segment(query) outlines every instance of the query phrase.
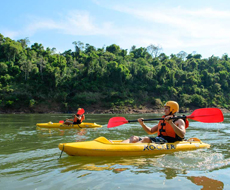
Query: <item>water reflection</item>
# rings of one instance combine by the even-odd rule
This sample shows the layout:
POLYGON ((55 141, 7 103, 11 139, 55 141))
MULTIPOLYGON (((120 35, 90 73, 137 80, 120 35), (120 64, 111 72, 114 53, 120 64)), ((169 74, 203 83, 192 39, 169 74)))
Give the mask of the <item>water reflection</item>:
MULTIPOLYGON (((124 172, 128 172, 132 173, 136 175, 143 174, 159 174, 159 176, 164 178, 167 180, 171 180, 171 179, 183 176, 189 180, 193 183, 198 186, 202 186, 201 190, 220 190, 224 189, 224 183, 221 181, 204 176, 186 176, 190 173, 190 169, 182 169, 170 168, 171 164, 163 166, 163 167, 158 164, 160 162, 164 159, 166 155, 160 155, 162 156, 146 157, 138 158, 134 157, 130 158, 121 158, 117 159, 111 158, 103 158, 74 157, 68 157, 58 161, 62 168, 61 173, 72 172, 77 172, 81 171, 84 173, 80 175, 79 174, 78 178, 86 177, 94 171, 100 172, 103 171, 109 171, 114 174, 118 174, 124 172)), ((181 165, 185 165, 182 162, 181 165)))
POLYGON ((197 176, 199 177, 193 176, 188 177, 186 178, 188 179, 195 184, 199 186, 203 186, 204 187, 200 190, 220 190, 224 189, 224 183, 220 181, 206 177, 207 176, 197 176))
POLYGON ((62 172, 65 172, 73 170, 81 170, 100 171, 104 170, 117 171, 121 172, 127 170, 132 169, 132 172, 136 174, 141 173, 147 173, 160 172, 164 173, 167 179, 171 179, 177 176, 177 174, 186 174, 186 171, 210 171, 217 170, 224 167, 227 168, 229 167, 229 159, 224 159, 223 155, 219 153, 210 153, 210 151, 196 150, 195 151, 179 152, 169 154, 153 156, 133 157, 115 157, 117 158, 109 157, 77 157, 79 156, 73 157, 65 155, 59 161, 63 168, 62 172))
POLYGON ((141 172, 145 171, 147 174, 150 171, 155 172, 149 168, 151 168, 155 166, 157 164, 156 159, 160 157, 161 156, 156 156, 154 157, 147 157, 139 158, 135 157, 123 158, 117 158, 105 157, 101 158, 97 157, 72 157, 62 158, 58 161, 63 167, 62 173, 63 172, 65 172, 77 170, 100 171, 107 170, 112 171, 116 173, 122 172, 123 171, 132 169, 133 172, 137 172, 141 171, 141 172))
POLYGON ((183 169, 176 169, 168 168, 164 168, 160 171, 165 174, 165 178, 168 179, 173 179, 173 178, 177 177, 178 174, 187 174, 187 170, 183 169))
POLYGON ((87 134, 87 129, 83 128, 85 129, 50 129, 37 127, 37 132, 38 136, 42 137, 49 136, 49 137, 54 136, 62 136, 66 135, 66 136, 70 135, 71 136, 75 136, 73 135, 77 136, 76 139, 76 141, 82 141, 85 139, 79 138, 77 137, 79 136, 83 136, 87 134))

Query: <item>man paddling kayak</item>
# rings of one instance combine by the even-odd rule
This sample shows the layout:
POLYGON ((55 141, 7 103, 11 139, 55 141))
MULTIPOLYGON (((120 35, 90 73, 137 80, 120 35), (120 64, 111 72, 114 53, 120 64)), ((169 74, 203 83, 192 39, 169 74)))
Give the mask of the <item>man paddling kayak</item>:
POLYGON ((153 143, 151 142, 163 143, 179 141, 183 141, 186 131, 187 126, 188 128, 188 121, 189 120, 185 121, 182 119, 172 119, 170 118, 175 117, 175 113, 179 111, 179 106, 177 102, 173 101, 169 101, 165 103, 164 108, 165 115, 163 116, 164 120, 159 121, 159 123, 153 127, 151 128, 145 125, 144 121, 143 123, 143 118, 139 118, 138 121, 144 130, 149 134, 159 133, 157 137, 143 137, 133 136, 128 139, 123 141, 123 143, 153 143))
POLYGON ((67 125, 74 124, 80 124, 84 121, 82 120, 85 120, 84 109, 82 108, 78 108, 78 112, 74 115, 74 119, 65 119, 67 120, 63 123, 67 125))

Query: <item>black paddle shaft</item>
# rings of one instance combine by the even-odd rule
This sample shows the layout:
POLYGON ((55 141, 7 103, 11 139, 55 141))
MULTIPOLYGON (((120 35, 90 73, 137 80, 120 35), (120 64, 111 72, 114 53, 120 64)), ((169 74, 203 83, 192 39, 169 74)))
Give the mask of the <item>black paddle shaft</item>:
MULTIPOLYGON (((175 117, 170 118, 172 119, 185 119, 188 117, 186 116, 179 116, 175 117)), ((143 119, 143 121, 147 121, 156 120, 164 120, 164 118, 155 118, 153 119, 143 119)), ((136 122, 139 120, 128 120, 128 122, 136 122)))

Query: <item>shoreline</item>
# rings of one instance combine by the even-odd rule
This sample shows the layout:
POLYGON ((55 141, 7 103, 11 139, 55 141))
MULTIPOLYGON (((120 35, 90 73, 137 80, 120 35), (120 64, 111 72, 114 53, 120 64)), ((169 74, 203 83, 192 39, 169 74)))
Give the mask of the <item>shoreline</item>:
MULTIPOLYGON (((149 113, 160 114, 164 113, 164 109, 162 108, 152 108, 144 107, 137 109, 139 108, 132 108, 128 107, 122 108, 113 108, 109 109, 101 108, 95 108, 89 107, 91 108, 84 107, 85 111, 85 114, 140 114, 149 113)), ((72 111, 68 111, 64 112, 57 110, 52 110, 46 109, 42 110, 38 109, 39 110, 26 109, 22 109, 24 110, 3 110, 5 111, 0 110, 0 114, 71 114, 76 112, 78 112, 74 110, 72 111)), ((178 114, 191 113, 195 110, 201 108, 192 108, 188 110, 183 110, 183 109, 178 112, 178 114)), ((224 108, 219 108, 222 112, 223 113, 230 113, 230 110, 228 110, 224 108)))

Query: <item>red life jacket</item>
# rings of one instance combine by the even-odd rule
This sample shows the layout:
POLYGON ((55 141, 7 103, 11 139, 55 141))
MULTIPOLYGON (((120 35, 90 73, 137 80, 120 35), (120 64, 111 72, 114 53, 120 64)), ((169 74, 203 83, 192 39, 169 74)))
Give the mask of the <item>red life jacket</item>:
MULTIPOLYGON (((160 122, 159 120, 158 127, 158 136, 161 137, 162 137, 169 142, 181 141, 184 139, 180 137, 176 134, 171 125, 163 120, 161 120, 160 122)), ((186 129, 189 125, 189 123, 187 119, 185 119, 185 127, 186 129)), ((177 119, 173 121, 173 122, 177 120, 177 119)), ((164 115, 163 118, 165 117, 164 115)))

